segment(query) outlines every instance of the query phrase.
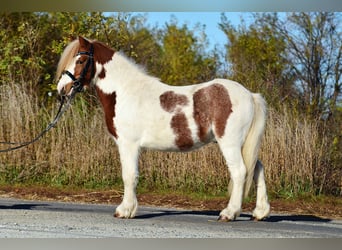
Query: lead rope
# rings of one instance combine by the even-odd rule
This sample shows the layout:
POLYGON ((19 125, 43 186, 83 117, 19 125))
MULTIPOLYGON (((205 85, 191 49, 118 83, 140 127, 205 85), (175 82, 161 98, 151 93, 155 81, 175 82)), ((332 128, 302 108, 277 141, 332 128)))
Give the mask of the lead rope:
POLYGON ((69 97, 63 96, 62 97, 61 103, 58 111, 53 121, 39 134, 33 139, 31 141, 23 142, 0 142, 0 144, 15 145, 19 145, 14 147, 10 147, 6 149, 0 150, 0 154, 1 153, 7 152, 22 148, 31 144, 37 141, 38 140, 45 134, 54 127, 62 115, 70 105, 73 99, 78 92, 82 92, 83 90, 83 85, 81 81, 84 77, 88 71, 89 67, 92 67, 92 76, 93 78, 94 70, 94 64, 93 60, 94 48, 92 44, 91 43, 90 51, 88 52, 78 52, 77 55, 88 55, 89 57, 87 63, 83 69, 81 74, 79 78, 77 79, 76 80, 75 76, 68 71, 64 71, 63 74, 67 74, 72 80, 73 82, 72 91, 69 97), (64 107, 63 106, 66 98, 68 98, 68 101, 64 107))
POLYGON ((62 115, 69 107, 72 101, 75 96, 79 91, 77 88, 73 88, 72 92, 69 97, 63 96, 62 97, 61 103, 57 113, 55 117, 51 123, 40 133, 33 139, 29 141, 25 142, 0 142, 0 144, 15 145, 19 145, 17 146, 11 147, 4 149, 0 150, 0 154, 1 153, 7 152, 19 149, 29 145, 37 141, 50 130, 54 127, 55 127, 58 121, 62 115), (65 99, 69 99, 68 100, 64 106, 65 100, 65 99))

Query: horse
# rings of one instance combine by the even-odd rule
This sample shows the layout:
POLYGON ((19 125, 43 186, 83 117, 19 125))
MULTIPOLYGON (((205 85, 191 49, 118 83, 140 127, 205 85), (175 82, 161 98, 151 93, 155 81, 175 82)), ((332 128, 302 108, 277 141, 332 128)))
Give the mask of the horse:
POLYGON ((197 149, 211 142, 217 143, 226 161, 230 175, 230 196, 228 204, 219 214, 218 221, 233 221, 240 215, 243 197, 247 195, 253 180, 256 184, 256 205, 251 218, 261 220, 268 217, 270 210, 270 206, 268 202, 263 165, 257 158, 265 126, 267 111, 266 102, 260 94, 251 92, 237 82, 225 79, 214 79, 210 81, 186 86, 173 86, 165 84, 155 77, 148 74, 145 69, 126 56, 121 52, 116 51, 100 41, 92 40, 80 36, 68 44, 61 55, 57 68, 56 77, 58 93, 63 96, 68 96, 76 89, 88 88, 94 86, 103 109, 105 122, 109 133, 116 143, 119 152, 124 186, 124 192, 121 204, 116 208, 114 216, 120 218, 132 218, 136 215, 138 204, 136 193, 136 188, 139 174, 138 167, 139 150, 143 148, 165 151, 185 152, 197 149))

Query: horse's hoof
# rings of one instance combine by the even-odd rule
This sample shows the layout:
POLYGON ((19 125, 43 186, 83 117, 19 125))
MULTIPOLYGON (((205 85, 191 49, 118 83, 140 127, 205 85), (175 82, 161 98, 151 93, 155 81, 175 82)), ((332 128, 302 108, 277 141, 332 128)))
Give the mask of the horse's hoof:
POLYGON ((231 221, 229 218, 223 215, 220 215, 218 219, 216 220, 219 222, 227 222, 231 221))
POLYGON ((263 221, 267 219, 267 217, 259 218, 258 218, 254 216, 252 216, 250 220, 253 221, 263 221))
POLYGON ((122 219, 126 219, 129 217, 125 217, 121 215, 120 214, 119 212, 115 212, 114 215, 115 218, 122 219))
POLYGON ((119 216, 121 215, 117 212, 115 212, 114 215, 115 218, 123 218, 119 216))

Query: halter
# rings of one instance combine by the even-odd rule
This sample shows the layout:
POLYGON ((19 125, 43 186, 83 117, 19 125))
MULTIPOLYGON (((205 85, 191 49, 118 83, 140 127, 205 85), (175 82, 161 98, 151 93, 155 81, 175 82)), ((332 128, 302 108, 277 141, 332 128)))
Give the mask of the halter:
POLYGON ((76 56, 81 55, 86 55, 89 57, 88 58, 87 62, 80 75, 78 79, 69 71, 66 70, 61 73, 67 75, 71 78, 73 82, 73 86, 72 87, 73 91, 80 92, 83 90, 84 85, 82 82, 82 81, 87 73, 90 66, 91 68, 92 66, 91 79, 94 75, 94 60, 93 53, 94 51, 93 44, 89 45, 91 46, 89 52, 85 51, 79 52, 76 54, 76 56))

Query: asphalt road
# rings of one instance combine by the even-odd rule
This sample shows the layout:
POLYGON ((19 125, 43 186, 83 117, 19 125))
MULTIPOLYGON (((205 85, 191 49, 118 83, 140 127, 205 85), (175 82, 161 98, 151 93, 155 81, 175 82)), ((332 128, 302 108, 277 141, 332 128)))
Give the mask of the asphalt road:
POLYGON ((342 238, 342 221, 325 219, 312 216, 280 215, 273 214, 265 221, 258 222, 250 220, 251 214, 243 214, 234 222, 225 223, 216 221, 219 211, 195 211, 174 209, 143 207, 139 207, 138 214, 135 219, 117 219, 113 217, 115 206, 52 202, 32 201, 12 199, 0 199, 0 238, 85 238, 111 237, 148 238, 256 238, 262 237, 283 238, 293 237, 298 238, 331 237, 342 238))

